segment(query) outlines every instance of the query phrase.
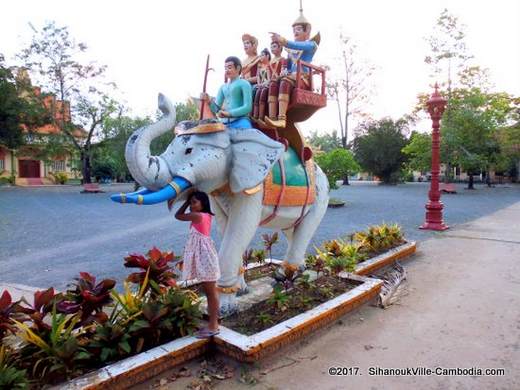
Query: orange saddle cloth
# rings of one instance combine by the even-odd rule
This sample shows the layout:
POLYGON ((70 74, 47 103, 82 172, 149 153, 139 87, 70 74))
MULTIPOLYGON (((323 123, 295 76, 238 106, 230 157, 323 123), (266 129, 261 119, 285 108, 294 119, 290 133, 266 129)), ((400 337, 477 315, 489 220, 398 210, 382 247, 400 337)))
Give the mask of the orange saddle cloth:
POLYGON ((304 166, 293 148, 288 148, 280 162, 275 165, 264 181, 264 189, 263 204, 270 206, 302 206, 314 203, 316 195, 315 190, 314 164, 312 159, 307 160, 304 166))

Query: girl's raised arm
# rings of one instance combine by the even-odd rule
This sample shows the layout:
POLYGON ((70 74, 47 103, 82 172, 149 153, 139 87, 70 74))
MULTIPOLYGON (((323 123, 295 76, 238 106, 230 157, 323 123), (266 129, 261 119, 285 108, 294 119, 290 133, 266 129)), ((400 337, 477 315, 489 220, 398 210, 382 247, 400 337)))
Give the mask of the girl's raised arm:
POLYGON ((183 205, 179 208, 175 215, 175 218, 182 221, 190 221, 194 223, 199 223, 202 221, 202 217, 201 213, 196 212, 192 212, 186 213, 186 210, 189 205, 189 200, 186 200, 183 205))

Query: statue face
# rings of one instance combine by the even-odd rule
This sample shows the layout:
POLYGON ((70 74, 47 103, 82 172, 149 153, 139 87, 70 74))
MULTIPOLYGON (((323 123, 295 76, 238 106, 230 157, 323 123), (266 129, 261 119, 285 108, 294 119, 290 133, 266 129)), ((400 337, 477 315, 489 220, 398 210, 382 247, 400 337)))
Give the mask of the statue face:
POLYGON ((254 42, 248 41, 250 40, 244 40, 243 43, 244 51, 245 51, 247 55, 254 55, 256 49, 253 43, 254 42))
POLYGON ((230 61, 225 63, 225 76, 228 78, 233 80, 234 79, 238 77, 240 73, 240 67, 236 67, 234 63, 230 61))
POLYGON ((270 60, 269 55, 266 53, 262 52, 261 57, 261 62, 264 64, 268 64, 270 60))
POLYGON ((305 29, 305 27, 306 26, 298 24, 300 25, 295 25, 293 28, 294 39, 297 41, 303 41, 309 39, 310 30, 308 33, 305 29))
POLYGON ((277 57, 281 55, 281 47, 278 42, 272 42, 270 46, 271 50, 272 54, 277 57))

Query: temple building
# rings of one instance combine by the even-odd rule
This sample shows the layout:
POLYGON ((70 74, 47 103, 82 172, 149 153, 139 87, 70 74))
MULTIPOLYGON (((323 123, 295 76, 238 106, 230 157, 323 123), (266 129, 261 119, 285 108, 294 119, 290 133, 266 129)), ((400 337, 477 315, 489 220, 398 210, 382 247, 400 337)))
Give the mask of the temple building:
MULTIPOLYGON (((25 144, 16 150, 12 150, 0 144, 0 178, 14 178, 15 185, 31 185, 56 184, 55 174, 64 173, 69 178, 81 178, 80 164, 77 152, 67 139, 61 139, 62 144, 60 148, 61 152, 55 154, 50 157, 44 158, 44 151, 52 137, 62 134, 60 127, 61 122, 71 124, 70 102, 59 100, 53 94, 42 94, 41 88, 34 86, 33 90, 36 96, 41 98, 42 103, 49 114, 50 122, 39 127, 29 130, 23 125, 25 144)), ((72 133, 77 140, 81 142, 87 135, 84 129, 76 125, 72 133)), ((31 83, 26 70, 22 69, 18 73, 17 78, 23 78, 25 82, 31 83)))

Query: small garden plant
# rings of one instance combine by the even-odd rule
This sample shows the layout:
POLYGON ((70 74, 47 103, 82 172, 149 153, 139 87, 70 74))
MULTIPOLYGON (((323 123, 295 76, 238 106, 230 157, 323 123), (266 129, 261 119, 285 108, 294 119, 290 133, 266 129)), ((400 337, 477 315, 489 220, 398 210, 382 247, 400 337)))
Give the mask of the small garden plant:
POLYGON ((133 254, 125 258, 125 266, 139 269, 127 277, 122 294, 114 290, 116 281, 110 279, 98 280, 91 274, 82 272, 68 290, 57 294, 53 288, 35 292, 31 303, 24 299, 14 303, 6 290, 0 296, 0 389, 21 389, 34 385, 54 384, 75 377, 100 366, 140 352, 170 340, 188 335, 195 330, 202 315, 200 310, 198 297, 188 290, 183 290, 176 286, 174 273, 169 264, 174 258, 173 254, 153 248, 146 256, 133 254), (18 345, 14 350, 11 345, 18 345))

